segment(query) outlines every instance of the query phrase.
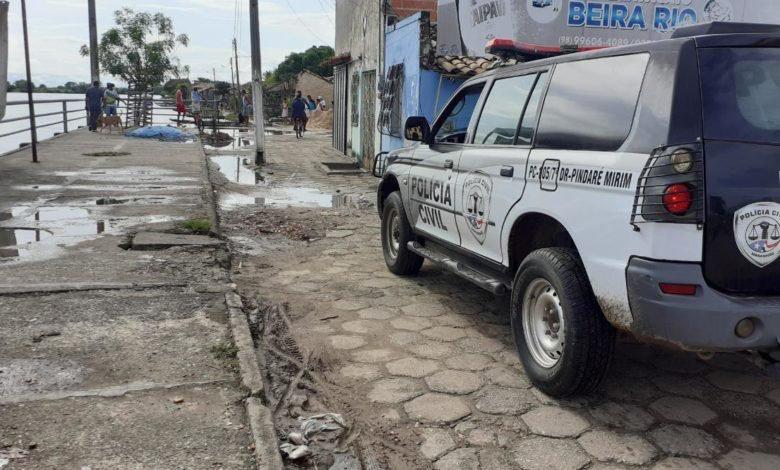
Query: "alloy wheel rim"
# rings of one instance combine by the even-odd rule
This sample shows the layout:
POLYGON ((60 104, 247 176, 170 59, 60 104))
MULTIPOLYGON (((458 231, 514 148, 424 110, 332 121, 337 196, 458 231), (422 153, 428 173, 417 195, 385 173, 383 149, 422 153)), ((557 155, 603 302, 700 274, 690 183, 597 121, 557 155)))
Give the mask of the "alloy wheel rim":
POLYGON ((550 282, 542 278, 537 278, 530 283, 526 289, 523 297, 522 314, 523 331, 527 346, 534 360, 541 366, 545 368, 553 368, 562 358, 565 341, 565 325, 563 311, 559 296, 550 282))
POLYGON ((390 215, 387 225, 386 237, 389 254, 393 259, 397 258, 400 247, 400 240, 401 236, 400 229, 399 215, 397 210, 393 210, 390 215))

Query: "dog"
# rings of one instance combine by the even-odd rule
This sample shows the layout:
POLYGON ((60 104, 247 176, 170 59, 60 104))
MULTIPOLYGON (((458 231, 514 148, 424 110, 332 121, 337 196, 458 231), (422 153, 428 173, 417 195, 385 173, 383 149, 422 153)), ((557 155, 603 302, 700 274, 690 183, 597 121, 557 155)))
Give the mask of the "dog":
POLYGON ((107 128, 108 128, 110 135, 114 127, 117 127, 120 131, 124 130, 120 116, 115 115, 113 116, 102 116, 99 120, 99 124, 100 132, 107 128))

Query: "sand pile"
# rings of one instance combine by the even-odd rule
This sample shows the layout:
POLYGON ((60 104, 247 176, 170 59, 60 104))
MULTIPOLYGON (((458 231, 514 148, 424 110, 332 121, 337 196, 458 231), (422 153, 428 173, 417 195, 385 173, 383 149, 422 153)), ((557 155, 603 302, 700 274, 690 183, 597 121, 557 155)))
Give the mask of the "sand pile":
POLYGON ((312 129, 321 129, 332 130, 333 126, 333 113, 331 109, 326 111, 322 111, 316 112, 311 115, 307 124, 307 128, 312 129))

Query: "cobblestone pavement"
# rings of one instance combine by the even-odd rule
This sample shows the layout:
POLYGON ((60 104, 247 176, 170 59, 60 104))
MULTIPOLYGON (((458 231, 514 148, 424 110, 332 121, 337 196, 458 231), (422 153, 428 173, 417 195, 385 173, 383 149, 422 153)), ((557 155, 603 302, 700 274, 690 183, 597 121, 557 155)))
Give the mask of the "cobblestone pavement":
MULTIPOLYGON (((350 418, 360 422, 378 440, 393 444, 379 458, 386 468, 485 469, 546 469, 612 468, 776 470, 780 467, 780 381, 769 377, 743 355, 720 354, 705 362, 695 355, 639 344, 624 338, 618 345, 611 373, 598 394, 572 400, 554 400, 531 386, 516 356, 508 319, 508 299, 495 297, 427 263, 417 277, 401 278, 390 273, 383 264, 379 236, 379 221, 374 210, 324 208, 316 216, 328 222, 324 239, 280 245, 272 238, 246 235, 248 228, 232 224, 237 212, 222 213, 227 233, 235 239, 253 238, 283 248, 257 252, 245 247, 233 277, 244 295, 287 304, 297 339, 305 344, 323 343, 332 360, 326 378, 341 387, 352 402, 350 418)), ((325 191, 339 188, 371 193, 377 181, 370 177, 325 177, 313 162, 334 157, 327 138, 308 138, 300 143, 286 137, 273 137, 269 143, 269 180, 281 185, 313 185, 325 191)), ((306 212, 299 208, 289 208, 291 216, 306 212)))

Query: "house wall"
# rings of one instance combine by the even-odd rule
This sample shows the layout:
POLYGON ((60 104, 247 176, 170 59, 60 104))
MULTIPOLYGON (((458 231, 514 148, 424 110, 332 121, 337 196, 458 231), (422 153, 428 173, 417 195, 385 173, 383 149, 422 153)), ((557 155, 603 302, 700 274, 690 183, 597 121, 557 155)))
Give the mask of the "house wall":
MULTIPOLYGON (((425 116, 431 124, 439 112, 465 79, 443 76, 439 72, 425 69, 421 67, 421 40, 422 16, 418 13, 401 21, 388 29, 386 34, 385 67, 385 75, 392 65, 404 63, 404 75, 402 105, 403 114, 401 119, 402 125, 409 116, 425 116)), ((404 138, 382 135, 382 151, 388 151, 404 147, 404 138)))
POLYGON ((333 99, 333 84, 319 76, 307 72, 303 72, 298 75, 296 86, 296 91, 299 90, 302 92, 303 96, 310 95, 316 100, 317 96, 321 96, 326 100, 326 104, 330 106, 333 99))
POLYGON ((405 18, 421 11, 426 11, 430 13, 431 21, 435 22, 437 18, 437 6, 438 0, 391 0, 390 3, 391 8, 389 9, 388 14, 393 14, 400 18, 405 18))

